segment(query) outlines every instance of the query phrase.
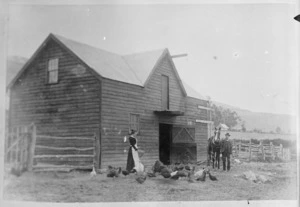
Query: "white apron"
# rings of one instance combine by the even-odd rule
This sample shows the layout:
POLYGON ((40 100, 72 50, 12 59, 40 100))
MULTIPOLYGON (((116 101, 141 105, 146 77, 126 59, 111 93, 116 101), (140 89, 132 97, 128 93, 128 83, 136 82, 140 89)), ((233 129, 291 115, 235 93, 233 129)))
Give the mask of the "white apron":
MULTIPOLYGON (((135 166, 134 169, 138 172, 144 172, 144 166, 141 162, 139 158, 138 151, 136 151, 132 146, 132 154, 135 166)), ((135 147, 138 149, 137 144, 137 140, 135 137, 136 141, 135 147)))

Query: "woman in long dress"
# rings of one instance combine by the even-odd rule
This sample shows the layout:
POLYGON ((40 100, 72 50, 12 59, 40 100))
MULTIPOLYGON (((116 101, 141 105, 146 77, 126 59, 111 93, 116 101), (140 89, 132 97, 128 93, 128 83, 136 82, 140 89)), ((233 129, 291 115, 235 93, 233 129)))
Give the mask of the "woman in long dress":
MULTIPOLYGON (((144 170, 144 167, 140 161, 138 153, 137 141, 136 136, 138 132, 134 130, 130 130, 132 131, 129 134, 129 143, 130 145, 128 153, 127 164, 126 169, 127 171, 132 173, 136 172, 140 172, 144 170)), ((125 142, 127 141, 125 140, 124 140, 125 142)))

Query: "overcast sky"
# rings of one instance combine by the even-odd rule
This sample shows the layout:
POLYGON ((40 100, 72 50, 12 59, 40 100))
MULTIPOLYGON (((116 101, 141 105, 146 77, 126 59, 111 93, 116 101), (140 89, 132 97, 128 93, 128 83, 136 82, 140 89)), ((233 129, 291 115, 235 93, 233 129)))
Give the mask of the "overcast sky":
POLYGON ((183 53, 188 53, 188 57, 174 59, 176 67, 182 79, 201 94, 210 96, 214 100, 253 111, 288 114, 295 114, 298 95, 297 90, 297 73, 296 34, 296 27, 300 26, 293 18, 296 14, 295 5, 291 3, 287 4, 230 4, 164 5, 87 5, 83 6, 69 5, 65 6, 33 5, 27 5, 13 4, 9 5, 8 38, 8 55, 15 55, 29 58, 50 32, 119 54, 127 54, 163 48, 168 48, 172 55, 183 53))

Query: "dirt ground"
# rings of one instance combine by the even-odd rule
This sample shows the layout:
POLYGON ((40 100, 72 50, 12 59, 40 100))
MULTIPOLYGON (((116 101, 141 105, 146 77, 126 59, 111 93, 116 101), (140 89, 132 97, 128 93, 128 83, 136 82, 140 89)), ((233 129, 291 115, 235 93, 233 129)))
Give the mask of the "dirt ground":
MULTIPOLYGON (((161 176, 153 178, 148 177, 145 183, 141 184, 137 183, 134 175, 126 176, 121 176, 117 178, 107 178, 105 174, 99 174, 92 178, 88 172, 54 173, 31 173, 27 172, 18 178, 12 175, 6 175, 4 181, 4 192, 3 196, 4 200, 27 201, 60 202, 118 202, 141 201, 184 201, 239 200, 293 200, 297 199, 297 167, 296 162, 282 163, 276 163, 244 162, 240 164, 234 163, 231 172, 223 172, 220 170, 211 170, 212 174, 218 178, 218 181, 212 181, 207 178, 205 182, 198 182, 190 183, 186 179, 176 180, 166 179, 161 176), (271 178, 271 183, 255 183, 251 181, 243 179, 240 175, 250 170, 256 174, 266 175, 271 178)), ((204 166, 197 166, 196 170, 200 169, 204 166)))

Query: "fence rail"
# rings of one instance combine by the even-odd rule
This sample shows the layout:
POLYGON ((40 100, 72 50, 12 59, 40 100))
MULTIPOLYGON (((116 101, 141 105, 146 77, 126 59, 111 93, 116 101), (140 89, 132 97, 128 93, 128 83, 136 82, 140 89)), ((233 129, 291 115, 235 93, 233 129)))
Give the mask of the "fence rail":
POLYGON ((50 169, 58 170, 86 169, 99 168, 99 155, 100 143, 97 134, 92 137, 66 137, 50 136, 37 133, 36 125, 32 124, 28 126, 19 126, 10 128, 6 131, 5 144, 5 161, 8 167, 12 167, 20 169, 21 172, 26 170, 31 171, 46 171, 50 169))
POLYGON ((36 135, 37 139, 35 149, 34 159, 36 163, 35 167, 35 171, 46 171, 50 169, 68 171, 74 169, 92 169, 93 167, 97 168, 97 163, 99 163, 97 152, 97 138, 96 134, 92 137, 62 137, 39 134, 36 135))
POLYGON ((283 148, 282 143, 278 146, 273 145, 272 141, 271 143, 267 145, 268 144, 263 144, 262 141, 258 144, 255 144, 250 141, 252 140, 233 140, 233 148, 232 150, 233 156, 237 157, 241 159, 256 160, 262 159, 263 160, 270 159, 274 160, 278 158, 287 161, 291 159, 291 153, 289 148, 283 148))

